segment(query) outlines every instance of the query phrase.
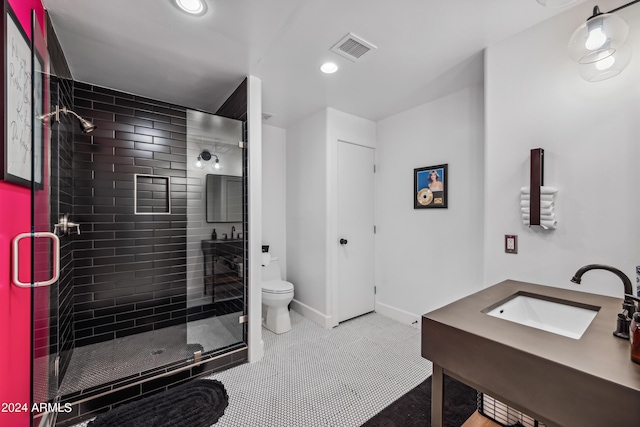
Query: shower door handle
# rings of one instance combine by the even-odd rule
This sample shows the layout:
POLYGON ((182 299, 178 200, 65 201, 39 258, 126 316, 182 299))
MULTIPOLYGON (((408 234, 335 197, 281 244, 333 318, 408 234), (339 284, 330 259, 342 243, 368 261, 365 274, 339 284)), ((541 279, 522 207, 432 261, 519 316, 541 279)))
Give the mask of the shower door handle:
POLYGON ((36 232, 34 233, 22 233, 15 237, 12 243, 12 254, 13 280, 14 284, 20 287, 25 288, 49 286, 57 281, 58 281, 60 273, 60 242, 58 236, 53 233, 47 232, 36 232), (53 277, 48 280, 41 282, 34 282, 33 284, 20 282, 19 277, 19 241, 25 238, 50 238, 53 242, 53 277))

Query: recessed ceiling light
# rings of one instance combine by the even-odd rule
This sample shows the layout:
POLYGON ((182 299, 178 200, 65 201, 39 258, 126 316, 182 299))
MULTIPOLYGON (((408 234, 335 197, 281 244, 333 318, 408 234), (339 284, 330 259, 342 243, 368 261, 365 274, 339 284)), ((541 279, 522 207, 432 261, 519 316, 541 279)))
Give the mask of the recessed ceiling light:
POLYGON ((335 63, 329 62, 325 63, 320 67, 320 68, 322 72, 329 74, 335 73, 338 69, 338 67, 335 63))
POLYGON ((195 15, 203 15, 206 11, 206 3, 202 0, 175 0, 175 4, 182 10, 190 14, 195 15))

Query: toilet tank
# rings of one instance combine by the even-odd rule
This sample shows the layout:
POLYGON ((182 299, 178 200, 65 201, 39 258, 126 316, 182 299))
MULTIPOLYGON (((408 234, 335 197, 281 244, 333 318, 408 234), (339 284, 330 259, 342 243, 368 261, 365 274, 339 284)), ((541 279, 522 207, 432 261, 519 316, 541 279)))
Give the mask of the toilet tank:
POLYGON ((272 256, 270 262, 268 266, 262 266, 262 281, 277 280, 281 280, 282 278, 278 258, 272 256))

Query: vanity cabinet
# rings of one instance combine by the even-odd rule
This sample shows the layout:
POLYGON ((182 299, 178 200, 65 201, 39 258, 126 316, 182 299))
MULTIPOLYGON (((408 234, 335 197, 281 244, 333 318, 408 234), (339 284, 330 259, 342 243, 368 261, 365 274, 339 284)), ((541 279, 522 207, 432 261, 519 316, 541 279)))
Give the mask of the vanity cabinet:
POLYGON ((640 418, 640 366, 630 360, 629 341, 612 336, 623 299, 510 280, 482 290, 422 316, 422 356, 433 363, 431 427, 443 427, 443 375, 448 375, 551 427, 637 426, 640 418), (487 315, 487 309, 519 293, 533 294, 551 301, 566 301, 586 307, 598 307, 597 314, 582 336, 576 339, 487 315))
POLYGON ((203 268, 203 277, 204 295, 212 295, 212 302, 214 303, 244 298, 244 240, 204 240, 201 242, 204 257, 203 268))

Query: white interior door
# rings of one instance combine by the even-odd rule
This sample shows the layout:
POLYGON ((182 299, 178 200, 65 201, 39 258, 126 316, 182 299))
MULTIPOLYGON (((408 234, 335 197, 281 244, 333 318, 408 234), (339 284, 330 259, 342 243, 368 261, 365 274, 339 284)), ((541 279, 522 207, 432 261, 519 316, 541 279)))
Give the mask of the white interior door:
POLYGON ((336 243, 339 247, 338 254, 338 279, 339 321, 347 320, 374 310, 374 159, 374 149, 346 142, 338 141, 338 219, 337 226, 338 234, 336 243))

